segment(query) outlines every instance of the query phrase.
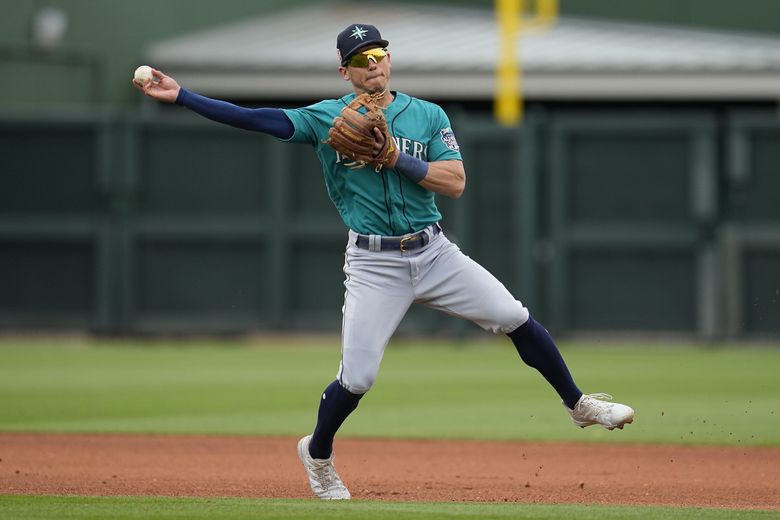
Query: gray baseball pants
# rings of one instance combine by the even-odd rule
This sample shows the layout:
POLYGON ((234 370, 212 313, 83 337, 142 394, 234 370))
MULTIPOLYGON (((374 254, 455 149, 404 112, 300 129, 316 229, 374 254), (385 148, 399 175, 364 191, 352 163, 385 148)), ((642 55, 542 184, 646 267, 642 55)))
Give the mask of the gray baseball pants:
POLYGON ((492 274, 460 251, 459 247, 447 239, 443 232, 433 236, 429 228, 430 242, 424 247, 410 251, 370 251, 356 246, 357 233, 350 231, 345 256, 344 272, 346 276, 342 331, 342 357, 337 377, 343 386, 352 393, 361 394, 367 392, 374 383, 387 344, 412 303, 419 303, 474 322, 483 328, 498 333, 509 333, 528 321, 529 312, 492 274))

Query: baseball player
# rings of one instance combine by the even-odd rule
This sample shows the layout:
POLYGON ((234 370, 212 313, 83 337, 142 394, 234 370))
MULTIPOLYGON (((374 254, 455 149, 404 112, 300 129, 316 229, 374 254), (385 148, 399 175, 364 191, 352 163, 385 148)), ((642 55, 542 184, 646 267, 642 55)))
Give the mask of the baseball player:
POLYGON ((464 192, 466 176, 455 135, 445 112, 437 105, 389 89, 391 62, 388 44, 374 25, 356 22, 337 35, 338 72, 354 91, 338 99, 325 100, 307 107, 285 110, 270 108, 249 109, 201 96, 179 86, 174 79, 154 69, 154 82, 135 86, 156 100, 182 105, 212 120, 242 128, 266 133, 284 141, 312 145, 321 163, 328 193, 348 229, 344 268, 346 293, 343 308, 341 360, 335 380, 322 392, 315 430, 300 440, 297 449, 315 495, 323 499, 350 499, 350 493, 334 468, 333 442, 336 432, 374 382, 387 343, 413 302, 473 321, 486 330, 508 335, 524 363, 538 370, 559 395, 573 422, 581 427, 599 424, 611 431, 633 421, 634 412, 630 407, 612 402, 607 394, 582 394, 547 330, 530 316, 528 310, 493 275, 463 253, 446 236, 435 201, 436 194, 457 198, 464 192))

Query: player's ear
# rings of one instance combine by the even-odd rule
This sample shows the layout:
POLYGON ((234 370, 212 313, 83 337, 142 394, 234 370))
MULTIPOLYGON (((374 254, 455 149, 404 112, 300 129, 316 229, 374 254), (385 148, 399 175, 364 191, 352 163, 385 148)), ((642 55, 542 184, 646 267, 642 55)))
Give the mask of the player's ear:
POLYGON ((338 70, 342 77, 345 81, 349 81, 349 73, 347 68, 342 66, 338 68, 338 70))

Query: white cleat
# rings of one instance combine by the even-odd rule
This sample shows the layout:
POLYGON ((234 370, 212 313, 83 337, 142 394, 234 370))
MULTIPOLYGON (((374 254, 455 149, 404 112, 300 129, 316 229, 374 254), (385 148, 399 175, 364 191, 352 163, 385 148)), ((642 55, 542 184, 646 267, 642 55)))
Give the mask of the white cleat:
POLYGON ((612 400, 612 395, 601 393, 582 395, 573 409, 570 409, 564 404, 568 411, 574 424, 583 428, 592 425, 599 424, 609 430, 617 429, 623 429, 624 426, 633 422, 635 412, 631 407, 622 404, 605 402, 605 400, 612 400))
POLYGON ((334 457, 333 453, 328 459, 315 459, 310 456, 309 451, 309 445, 311 438, 311 434, 302 438, 297 445, 297 449, 298 455, 307 473, 312 491, 318 497, 325 500, 349 500, 351 496, 348 490, 337 473, 333 464, 334 457))

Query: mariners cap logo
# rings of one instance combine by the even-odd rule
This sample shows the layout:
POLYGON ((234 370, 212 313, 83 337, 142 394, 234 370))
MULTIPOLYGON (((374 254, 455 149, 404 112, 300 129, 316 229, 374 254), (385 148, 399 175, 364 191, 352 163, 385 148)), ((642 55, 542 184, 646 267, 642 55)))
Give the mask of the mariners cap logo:
POLYGON ((368 31, 364 29, 365 28, 359 26, 355 26, 351 35, 349 36, 363 40, 364 36, 368 31))
POLYGON ((379 30, 373 25, 366 23, 353 23, 349 25, 337 35, 336 47, 339 53, 341 66, 346 66, 349 59, 357 53, 363 50, 373 48, 388 48, 389 42, 381 37, 379 30))

